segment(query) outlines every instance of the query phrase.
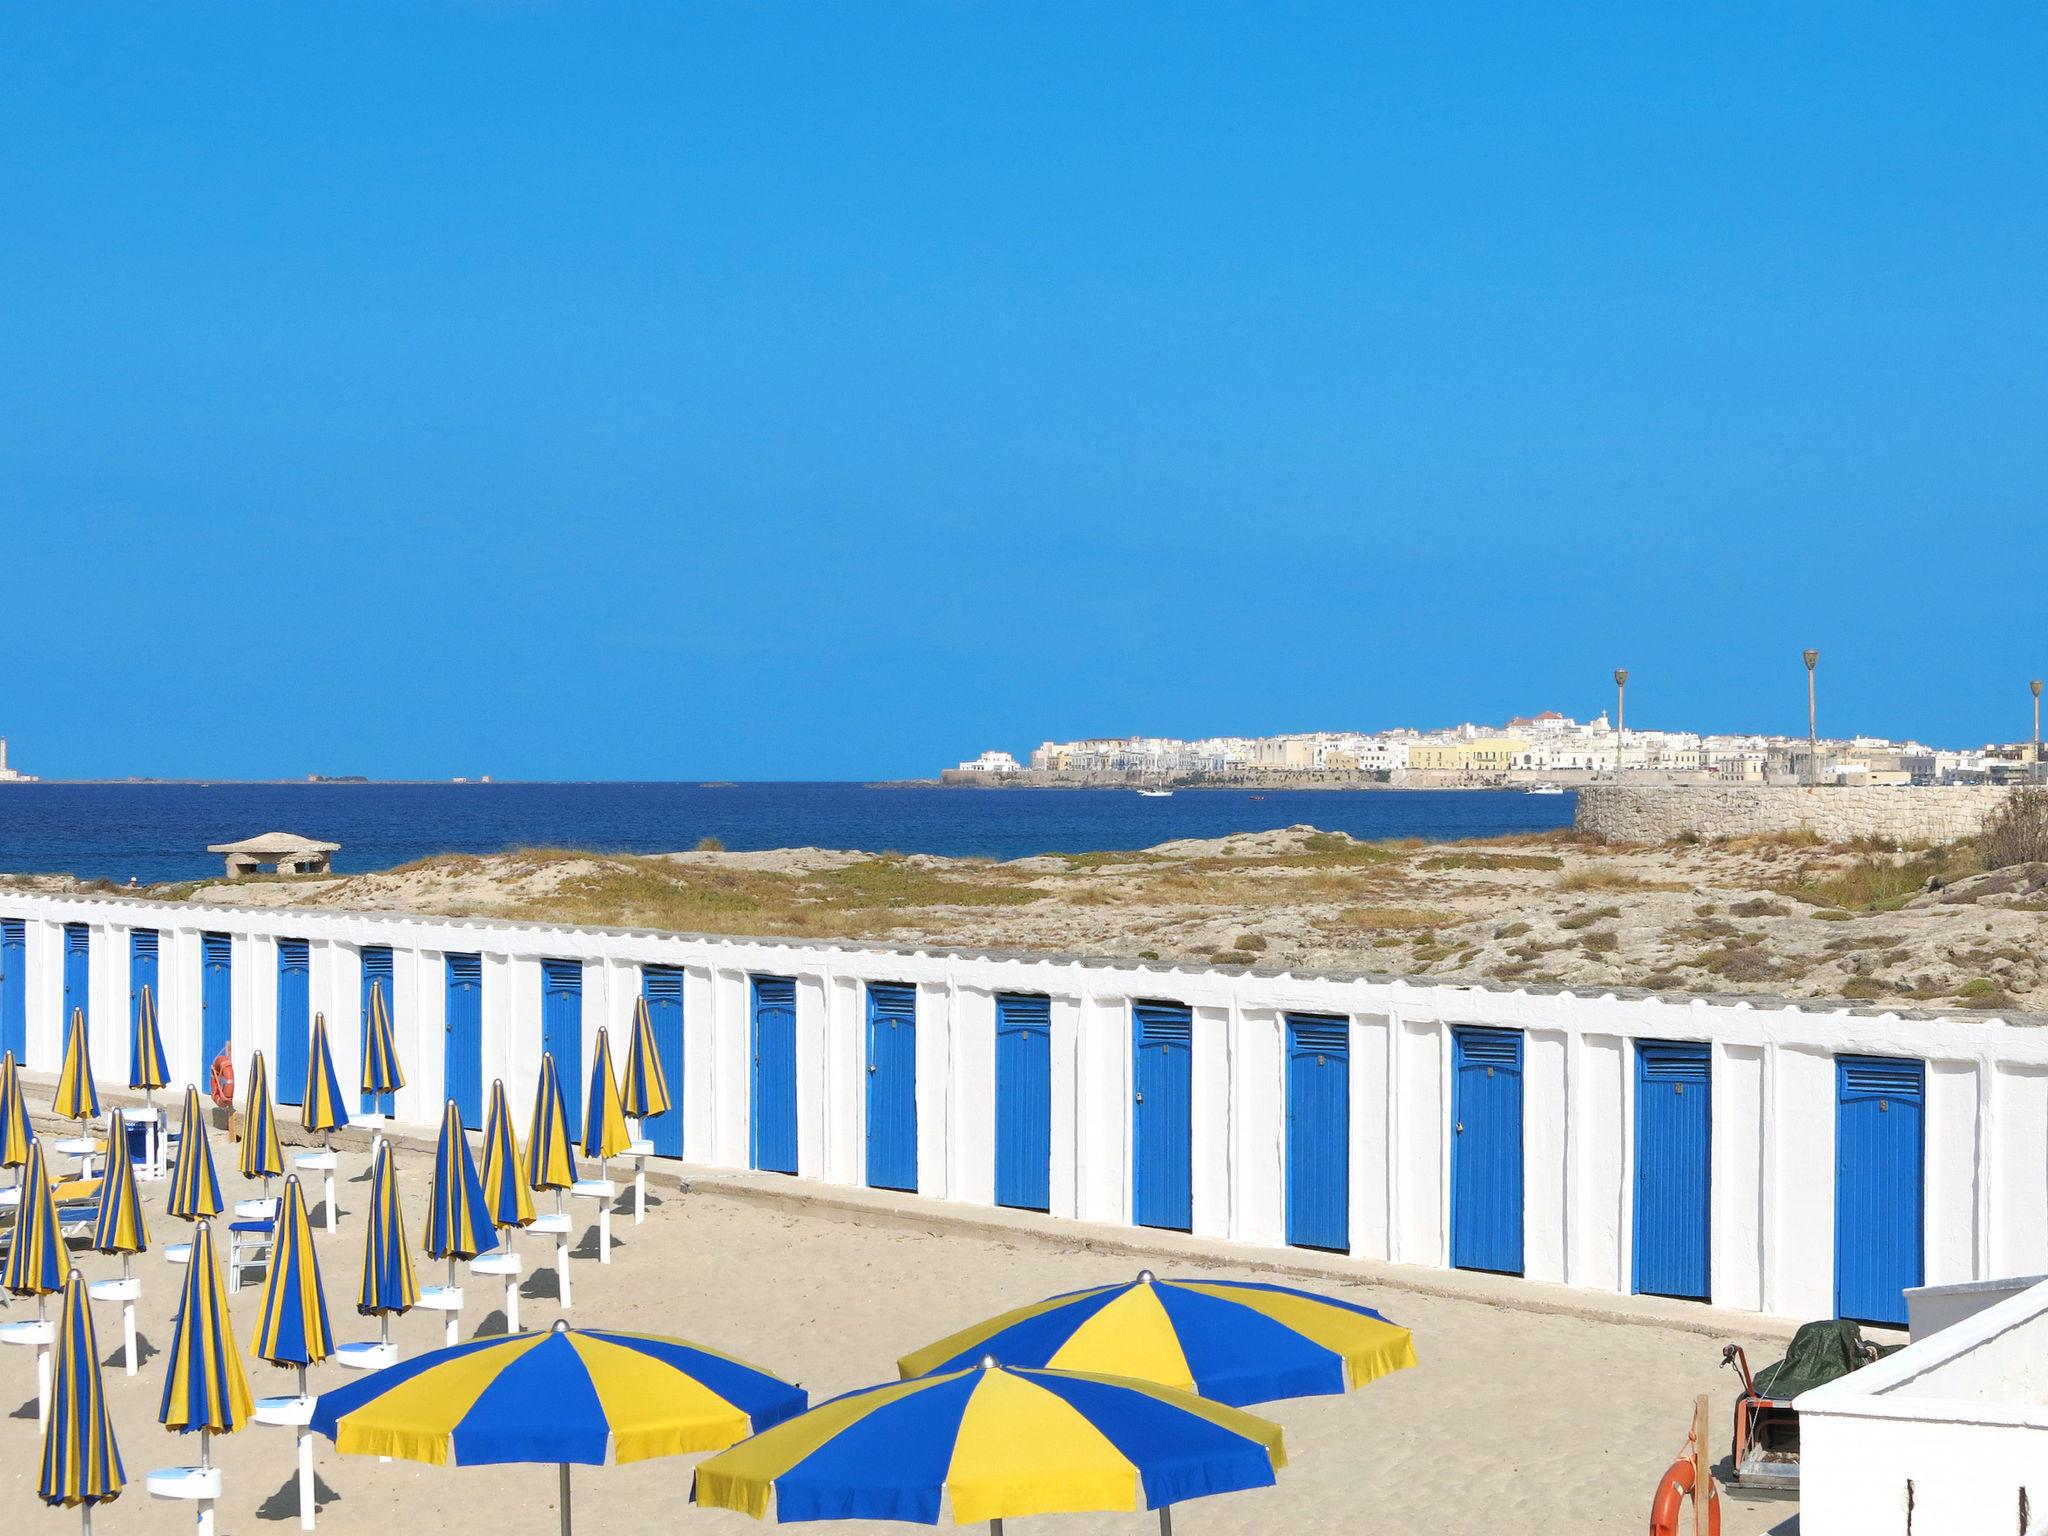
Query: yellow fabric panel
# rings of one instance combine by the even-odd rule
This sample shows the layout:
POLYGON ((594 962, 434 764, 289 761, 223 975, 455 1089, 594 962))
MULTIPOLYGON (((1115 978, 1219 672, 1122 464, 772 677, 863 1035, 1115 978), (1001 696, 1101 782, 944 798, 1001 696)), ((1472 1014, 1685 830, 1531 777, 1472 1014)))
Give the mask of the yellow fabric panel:
POLYGON ((1235 1434, 1262 1444, 1268 1451, 1276 1471, 1287 1465, 1281 1426, 1244 1410, 1207 1400, 1179 1390, 1141 1379, 1113 1377, 1096 1372, 1069 1371, 1062 1374, 1100 1382, 1153 1397, 1191 1415, 1205 1419, 1235 1434))
POLYGON ((963 1523, 1047 1514, 1140 1508, 1140 1481, 1137 1467, 1070 1405, 1023 1377, 1002 1370, 986 1370, 968 1402, 949 1468, 947 1489, 955 1522, 963 1523))
POLYGON ((585 1366, 613 1433, 613 1459, 620 1463, 673 1455, 724 1449, 747 1437, 751 1427, 748 1417, 708 1387, 652 1356, 589 1336, 571 1334, 569 1342, 585 1366))
POLYGON ((1353 1389, 1417 1363, 1410 1330, 1308 1298, 1279 1293, 1176 1281, 1180 1288, 1240 1304, 1266 1315, 1343 1358, 1353 1389))
POLYGON ((980 1322, 900 1358, 897 1362, 900 1376, 907 1378, 923 1373, 1009 1326, 1075 1303, 1110 1287, 1100 1287, 1074 1295, 1048 1299, 1010 1311, 980 1322))
POLYGON ((338 1422, 335 1443, 339 1453, 381 1455, 445 1466, 453 1464, 452 1436, 455 1428, 501 1372, 550 1335, 537 1333, 433 1368, 370 1401, 338 1422))
POLYGON ((698 1503, 765 1518, 770 1510, 774 1479, 816 1451, 824 1443, 864 1416, 901 1398, 959 1378, 958 1372, 932 1378, 901 1382, 826 1403, 771 1428, 698 1466, 694 1490, 698 1503))
POLYGON ((1155 1285, 1137 1285, 1086 1321, 1047 1363, 1052 1368, 1084 1371, 1100 1375, 1130 1377, 1192 1392, 1193 1376, 1172 1324, 1158 1300, 1155 1285))

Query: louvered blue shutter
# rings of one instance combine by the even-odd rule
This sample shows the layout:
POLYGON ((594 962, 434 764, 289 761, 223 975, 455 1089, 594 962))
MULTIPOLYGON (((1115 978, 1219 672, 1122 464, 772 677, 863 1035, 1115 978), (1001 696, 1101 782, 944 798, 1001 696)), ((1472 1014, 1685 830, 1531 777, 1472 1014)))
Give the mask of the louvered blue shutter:
POLYGON ((1711 1060, 1707 1043, 1643 1040, 1636 1042, 1633 1232, 1633 1288, 1636 1292, 1705 1300, 1710 1292, 1711 1183, 1711 1060))
POLYGON ((1348 1250, 1350 1144, 1349 1021, 1337 1016, 1289 1015, 1286 1021, 1286 1236, 1290 1245, 1340 1251, 1348 1250))
POLYGON ((656 1049, 671 1096, 671 1107, 660 1115, 649 1117, 642 1123, 642 1131, 660 1156, 680 1158, 684 1150, 684 1092, 686 1063, 684 1025, 685 971, 677 967, 647 966, 642 968, 642 995, 646 1000, 656 1049))
POLYGON ((1516 1031, 1482 1028, 1453 1030, 1453 1116, 1451 1187, 1451 1260, 1455 1267, 1521 1274, 1523 1266, 1523 1109, 1521 1071, 1522 1036, 1516 1031))
POLYGON ((1005 993, 996 997, 996 1153, 995 1192, 998 1205, 1038 1211, 1050 1210, 1051 1088, 1050 999, 1046 996, 1005 993))
POLYGON ((916 1043, 916 992, 914 986, 892 983, 870 983, 867 988, 867 1183, 872 1187, 909 1191, 917 1189, 916 1043))
POLYGON ((304 1102, 310 1040, 310 943, 304 939, 282 938, 277 940, 277 1024, 273 1089, 278 1102, 295 1106, 304 1102))
POLYGON ((203 1058, 198 1074, 203 1085, 212 1062, 231 1040, 233 1031, 232 974, 232 937, 225 933, 203 933, 201 940, 202 975, 201 996, 201 1041, 203 1058))
POLYGON ((1191 1135, 1192 1061, 1192 1012, 1185 1004, 1141 1001, 1133 1004, 1134 1093, 1133 1116, 1133 1212, 1138 1225, 1185 1231, 1192 1228, 1192 1158, 1191 1135))
POLYGON ((482 955, 475 953, 451 953, 444 955, 444 1089, 447 1097, 455 1102, 465 1128, 482 1128, 484 1097, 482 1049, 482 955))
POLYGON ((26 1060, 26 936, 25 919, 0 919, 0 1051, 11 1051, 18 1063, 26 1060))
POLYGON ((576 960, 548 959, 542 961, 543 983, 542 1018, 543 1048, 553 1056, 573 1139, 581 1132, 583 1076, 582 1027, 582 964, 576 960))
POLYGON ((1924 1118, 1924 1064, 1908 1059, 1845 1056, 1837 1059, 1836 1304, 1838 1315, 1866 1322, 1900 1324, 1907 1320, 1903 1291, 1923 1283, 1924 1118))
POLYGON ((790 977, 757 976, 752 978, 753 1093, 750 1136, 753 1168, 795 1175, 798 1165, 795 981, 790 977))

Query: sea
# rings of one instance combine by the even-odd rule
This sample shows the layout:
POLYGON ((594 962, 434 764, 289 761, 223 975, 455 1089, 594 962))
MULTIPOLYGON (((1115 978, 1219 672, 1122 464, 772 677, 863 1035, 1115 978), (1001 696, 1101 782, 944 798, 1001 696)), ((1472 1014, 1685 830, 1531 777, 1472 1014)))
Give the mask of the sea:
POLYGON ((342 845, 333 862, 340 872, 365 872, 441 853, 488 853, 537 846, 643 853, 686 850, 711 837, 732 851, 804 846, 1007 859, 1042 853, 1113 850, 1306 824, 1367 839, 1488 837, 1570 825, 1576 797, 1479 790, 1265 791, 1182 789, 1163 799, 1115 789, 976 789, 832 782, 600 783, 48 783, 0 785, 0 873, 57 873, 146 884, 217 875, 222 861, 206 847, 271 831, 286 831, 342 845))

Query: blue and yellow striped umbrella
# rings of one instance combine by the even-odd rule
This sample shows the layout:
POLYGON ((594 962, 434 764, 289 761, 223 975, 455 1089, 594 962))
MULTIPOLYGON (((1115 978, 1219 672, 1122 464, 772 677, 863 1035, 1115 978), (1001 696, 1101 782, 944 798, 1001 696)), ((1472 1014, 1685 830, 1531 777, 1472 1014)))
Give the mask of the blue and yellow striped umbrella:
POLYGON ((1146 1270, 1135 1282, 1097 1287, 1056 1297, 997 1316, 903 1357, 897 1364, 903 1378, 962 1368, 990 1355, 1005 1363, 1139 1378, 1237 1406, 1308 1395, 1343 1393, 1416 1363, 1411 1333, 1366 1307, 1278 1285, 1224 1281, 1156 1279, 1146 1270))
POLYGON ((526 1153, 525 1172, 530 1189, 565 1190, 576 1178, 565 1105, 552 1053, 543 1053, 526 1153))
POLYGON ((640 1121, 666 1112, 673 1106, 670 1091, 654 1037, 646 997, 635 999, 635 1011, 622 1092, 625 1114, 640 1121))
POLYGON ((167 1352, 166 1381, 158 1418, 165 1427, 183 1433, 233 1433, 247 1423, 253 1410, 252 1393, 235 1345, 224 1288, 215 1260, 211 1224, 202 1220, 196 1229, 188 1269, 167 1352))
POLYGON ((136 996, 133 1026, 131 1033, 128 1087, 144 1091, 147 1096, 168 1085, 169 1073, 166 1051, 162 1040, 151 986, 144 982, 136 996))
POLYGON ((58 1118, 86 1121, 96 1117, 100 1110, 91 1064, 89 1035, 82 1009, 73 1008, 53 1108, 58 1118))
POLYGON ((131 1159, 125 1154, 126 1140, 125 1115, 117 1108, 110 1115, 108 1142, 110 1148, 106 1172, 102 1177, 98 1211, 90 1245, 98 1252, 128 1256, 146 1251, 148 1244, 147 1225, 131 1159))
POLYGON ((0 1285, 18 1296, 36 1296, 40 1299, 63 1290, 69 1266, 43 1147, 38 1138, 32 1142, 11 1241, 4 1265, 0 1267, 0 1285))
POLYGON ((258 1329, 251 1353, 276 1366, 300 1369, 300 1394, 304 1394, 304 1368, 328 1359, 334 1348, 309 1215, 298 1176, 291 1175, 283 1186, 273 1257, 267 1274, 258 1329))
POLYGON ((829 1401, 698 1466, 693 1497, 697 1503, 780 1520, 875 1519, 937 1523, 946 1502, 956 1523, 1058 1513, 1158 1509, 1204 1495, 1270 1486, 1286 1460, 1280 1427, 1245 1412, 1157 1385, 1117 1377, 986 1364, 865 1389, 829 1401))
POLYGON ((367 1240, 358 1305, 360 1314, 389 1316, 406 1312, 418 1302, 419 1292, 406 1240, 391 1142, 379 1141, 373 1165, 367 1240))
POLYGON ((301 1108, 301 1124, 309 1132, 325 1136, 350 1124, 333 1056, 323 1013, 315 1013, 301 1108))
POLYGON ((243 1130, 239 1153, 239 1168, 244 1177, 268 1180, 284 1173, 284 1162, 268 1071, 263 1053, 259 1049, 252 1056, 245 1101, 243 1130))
POLYGON ((585 1114, 581 1146, 585 1157, 598 1159, 601 1165, 624 1152, 631 1140, 625 1121, 625 1113, 613 1067, 606 1028, 600 1026, 597 1031, 588 1089, 585 1098, 585 1114))
POLYGON ((493 1222, 500 1227, 526 1227, 534 1221, 536 1213, 510 1119, 509 1103, 502 1079, 493 1081, 484 1134, 481 1180, 485 1202, 493 1222))
POLYGON ((800 1413, 807 1400, 804 1390, 726 1355, 676 1339, 569 1327, 558 1321, 550 1331, 476 1340, 424 1355, 320 1395, 310 1425, 344 1453, 388 1456, 446 1466, 552 1462, 560 1466, 561 1530, 571 1530, 568 1466, 621 1463, 720 1449, 800 1413))
POLYGON ((35 1137, 31 1125, 18 1064, 11 1049, 0 1056, 0 1167, 22 1168, 28 1160, 35 1137))
POLYGON ((499 1246, 489 1208, 466 1138, 457 1104, 451 1099, 446 1105, 441 1135, 438 1143, 424 1251, 432 1257, 449 1259, 452 1269, 453 1261, 472 1259, 499 1246))
POLYGON ((197 1087, 187 1086, 184 1099, 179 1146, 173 1165, 165 1205, 167 1214, 187 1220, 198 1220, 218 1215, 223 1208, 221 1190, 207 1136, 204 1113, 197 1087))
MULTIPOLYGON (((125 1483, 125 1473, 107 1405, 85 1279, 78 1270, 72 1269, 65 1284, 56 1348, 51 1410, 45 1434, 39 1495, 49 1505, 86 1508, 117 1498, 125 1483)), ((89 1513, 84 1527, 90 1531, 89 1513)))
POLYGON ((398 1059, 392 1025, 384 995, 383 982, 372 982, 364 1031, 361 1091, 364 1095, 386 1096, 404 1087, 406 1081, 398 1059))

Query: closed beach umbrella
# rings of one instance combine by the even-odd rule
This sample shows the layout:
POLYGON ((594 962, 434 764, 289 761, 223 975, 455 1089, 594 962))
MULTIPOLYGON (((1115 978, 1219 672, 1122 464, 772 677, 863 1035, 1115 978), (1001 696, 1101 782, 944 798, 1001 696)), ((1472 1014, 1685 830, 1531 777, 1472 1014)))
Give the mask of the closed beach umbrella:
POLYGON ((166 1052, 161 1036, 151 986, 145 982, 137 995, 131 1042, 128 1087, 146 1092, 146 1102, 153 1102, 153 1091, 168 1086, 169 1074, 166 1052))
POLYGON ((186 1087, 179 1149, 173 1164, 165 1205, 168 1214, 187 1220, 201 1220, 219 1214, 223 1207, 219 1182, 207 1137, 204 1116, 197 1087, 186 1087))
POLYGON ((55 1200, 40 1139, 32 1141, 21 1198, 4 1266, 0 1266, 0 1285, 17 1296, 33 1296, 38 1299, 38 1317, 43 1317, 43 1299, 64 1289, 68 1265, 55 1200))
POLYGON ((635 1011, 623 1086, 624 1113, 638 1121, 665 1113, 672 1107, 672 1100, 653 1034, 650 1015, 645 996, 635 999, 635 1011))
POLYGON ((385 1000, 382 981, 376 981, 371 985, 367 1020, 365 1024, 361 1090, 365 1096, 382 1096, 394 1093, 405 1085, 405 1079, 397 1056, 394 1033, 385 1000))
POLYGON ((19 1170, 27 1163, 34 1140, 18 1065, 12 1051, 0 1055, 0 1166, 19 1170))
POLYGON ((52 1409, 45 1432, 39 1495, 49 1505, 80 1508, 83 1530, 90 1534, 93 1506, 117 1498, 127 1480, 108 1411, 93 1322, 83 1276, 74 1268, 67 1279, 58 1331, 52 1409))
POLYGON ((100 1105, 93 1080, 88 1033, 82 1010, 73 1008, 53 1108, 59 1118, 89 1121, 100 1113, 100 1105))
POLYGON ((358 1305, 359 1314, 380 1316, 384 1338, 388 1344, 390 1317, 409 1311, 418 1301, 418 1288, 407 1244, 391 1144, 380 1141, 373 1165, 368 1232, 358 1305))
POLYGON ((244 1177, 264 1180, 266 1194, 269 1179, 285 1172, 274 1104, 264 1055, 260 1050, 253 1053, 244 1110, 245 1120, 239 1154, 239 1168, 244 1177))
POLYGON ((560 1530, 572 1531, 569 1466, 623 1463, 721 1449, 803 1410, 805 1391, 735 1359, 676 1339, 576 1328, 558 1321, 551 1331, 476 1340, 424 1355, 319 1396, 311 1424, 343 1453, 397 1457, 443 1466, 554 1462, 560 1469, 560 1530))
MULTIPOLYGON (((200 1467, 210 1468, 210 1435, 237 1432, 249 1421, 253 1407, 251 1390, 235 1344, 224 1288, 215 1260, 210 1222, 201 1221, 197 1227, 181 1300, 171 1333, 159 1419, 168 1430, 200 1434, 200 1467)), ((209 1524, 210 1507, 202 1507, 202 1525, 209 1524)))
POLYGON ((534 1190, 550 1189, 559 1192, 569 1187, 576 1177, 565 1106, 552 1053, 543 1053, 526 1153, 527 1184, 534 1190))
POLYGON ((121 1152, 126 1140, 125 1116, 116 1108, 110 1115, 109 1141, 112 1152, 101 1185, 100 1201, 90 1245, 98 1252, 123 1256, 125 1277, 128 1257, 146 1251, 148 1244, 147 1226, 131 1160, 121 1152))
POLYGON ((1142 1379, 1238 1406, 1300 1396, 1343 1393, 1416 1363, 1410 1332, 1369 1308, 1278 1285, 1206 1280, 1158 1280, 1147 1270, 1135 1282, 1097 1287, 1056 1297, 1000 1315, 903 1357, 897 1364, 903 1378, 959 1369, 990 1355, 1007 1364, 1083 1371, 1142 1379))
POLYGON ((1235 1408, 1127 1378, 1002 1366, 986 1360, 982 1365, 856 1391, 821 1405, 699 1465, 693 1496, 697 1503, 779 1520, 876 1519, 936 1523, 946 1502, 956 1523, 1059 1513, 1157 1509, 1167 1531, 1169 1506, 1195 1497, 1272 1485, 1285 1457, 1280 1427, 1235 1408))
POLYGON ((609 1159, 624 1152, 631 1141, 625 1121, 625 1113, 613 1067, 606 1028, 600 1027, 597 1031, 585 1108, 582 1142, 583 1155, 600 1160, 600 1177, 609 1159))
POLYGON ((535 1218, 533 1200, 510 1120, 509 1101, 502 1080, 494 1080, 486 1120, 483 1143, 482 1190, 491 1219, 499 1228, 529 1226, 535 1218))
POLYGON ((458 1106, 452 1099, 447 1103, 436 1158, 424 1250, 431 1257, 447 1259, 452 1287, 456 1260, 469 1260, 498 1246, 488 1202, 465 1136, 458 1106))
POLYGON ((326 1137, 350 1123, 333 1057, 323 1013, 316 1013, 310 1044, 306 1078, 301 1108, 301 1124, 306 1131, 326 1137))
POLYGON ((260 1318, 252 1352, 272 1365, 297 1368, 300 1396, 306 1395, 305 1368, 328 1359, 334 1349, 308 1209, 296 1174, 284 1182, 274 1254, 265 1283, 260 1318))

